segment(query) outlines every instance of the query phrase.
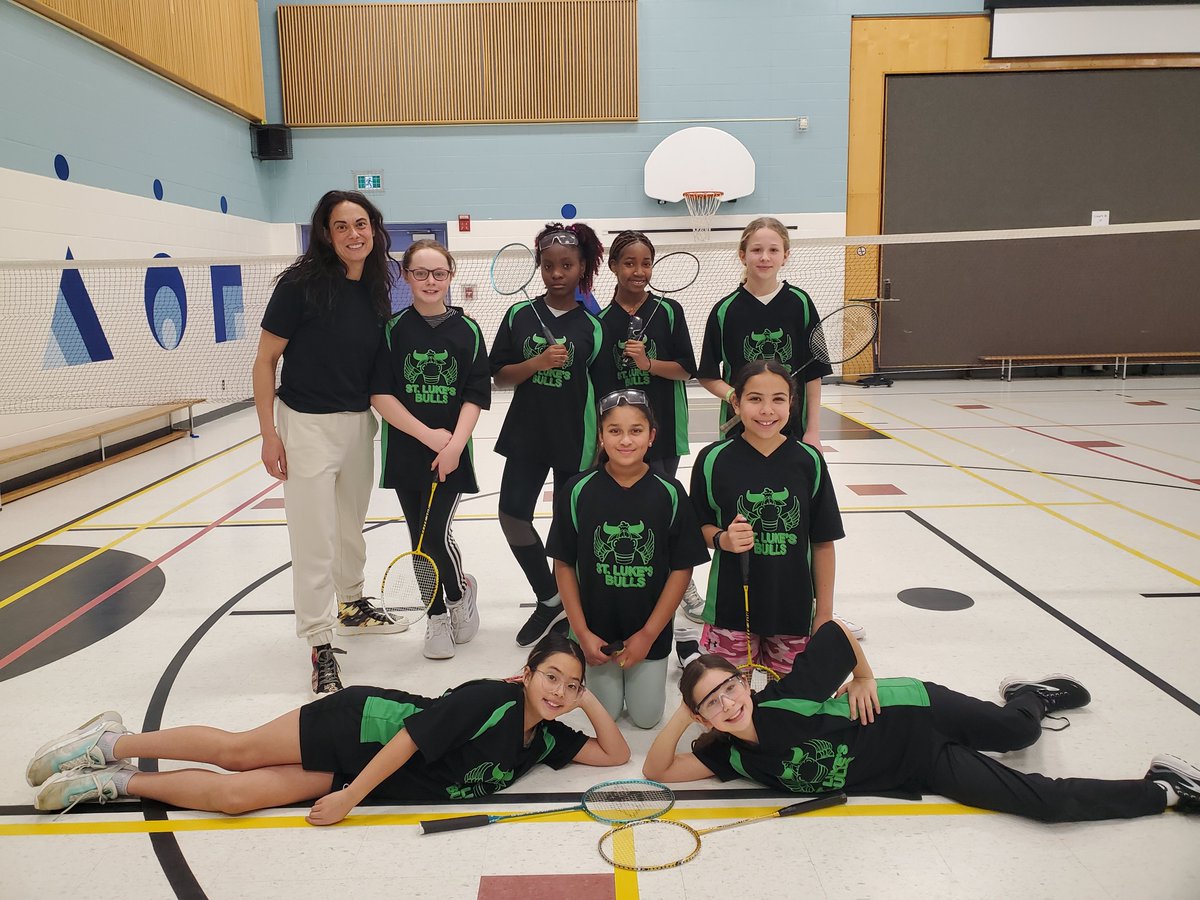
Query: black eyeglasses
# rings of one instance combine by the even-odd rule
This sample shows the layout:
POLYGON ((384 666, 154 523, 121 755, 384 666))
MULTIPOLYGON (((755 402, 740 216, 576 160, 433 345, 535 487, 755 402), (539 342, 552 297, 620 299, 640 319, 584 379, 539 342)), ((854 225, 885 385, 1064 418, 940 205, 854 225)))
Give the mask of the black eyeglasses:
POLYGON ((435 281, 440 282, 446 281, 451 276, 451 270, 444 268, 435 269, 417 268, 407 268, 405 271, 414 279, 418 281, 425 281, 431 274, 435 281))
POLYGON ((600 400, 599 409, 601 415, 610 410, 622 404, 649 407, 648 398, 644 391, 633 389, 625 389, 609 393, 600 400))
POLYGON ((547 249, 552 245, 557 243, 566 246, 579 246, 579 241, 577 236, 573 232, 567 231, 556 231, 542 237, 538 242, 538 248, 541 252, 547 249))

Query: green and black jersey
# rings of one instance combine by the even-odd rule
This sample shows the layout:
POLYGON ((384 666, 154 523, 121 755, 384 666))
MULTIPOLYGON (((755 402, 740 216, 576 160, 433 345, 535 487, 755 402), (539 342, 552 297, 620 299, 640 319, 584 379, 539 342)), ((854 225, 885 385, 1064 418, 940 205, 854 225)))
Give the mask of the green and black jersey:
POLYGON ((396 734, 406 729, 419 751, 371 792, 371 797, 402 802, 433 800, 469 800, 502 791, 540 762, 559 770, 574 759, 589 737, 555 720, 540 723, 527 747, 524 736, 524 696, 522 684, 493 680, 479 680, 466 683, 435 699, 396 690, 354 685, 301 708, 301 743, 304 768, 319 771, 334 769, 336 787, 351 782, 396 734))
MULTIPOLYGON (((655 376, 641 370, 622 354, 629 331, 630 314, 615 300, 599 313, 603 326, 603 348, 592 370, 598 398, 618 389, 639 389, 646 392, 657 421, 657 438, 645 457, 647 462, 689 454, 688 417, 686 382, 655 376)), ((635 314, 643 321, 647 356, 652 359, 679 363, 691 376, 696 373, 696 365, 689 331, 681 305, 672 299, 647 295, 635 314)))
MULTIPOLYGON (((776 295, 766 305, 747 291, 744 285, 716 303, 709 315, 705 329, 698 372, 699 378, 719 378, 731 384, 738 371, 749 361, 773 357, 793 372, 802 388, 807 382, 832 374, 828 363, 810 361, 810 336, 819 320, 815 305, 807 293, 785 281, 776 295)), ((791 430, 802 432, 809 415, 803 390, 800 396, 800 428, 791 430)), ((721 409, 721 421, 725 421, 732 412, 724 403, 721 409)))
POLYGON ((755 745, 727 735, 694 750, 696 757, 723 781, 744 777, 764 785, 803 794, 842 790, 881 791, 914 788, 932 750, 934 740, 927 689, 922 681, 910 678, 888 678, 877 680, 881 711, 870 725, 849 718, 848 697, 829 699, 852 671, 856 656, 843 629, 833 621, 819 628, 789 674, 755 694, 753 720, 759 743, 755 745))
MULTIPOLYGON (((766 457, 739 435, 701 449, 692 470, 690 494, 700 524, 726 528, 740 512, 755 530, 755 542, 750 561, 749 596, 751 632, 760 636, 809 635, 815 609, 811 567, 811 545, 844 538, 840 512, 826 463, 818 450, 797 440, 788 438, 766 457)), ((710 569, 703 620, 719 628, 740 630, 745 628, 745 602, 738 555, 716 550, 710 569)))
POLYGON ((489 356, 493 376, 504 366, 518 364, 541 354, 549 343, 542 330, 542 322, 568 350, 567 366, 537 372, 515 387, 512 401, 494 449, 501 455, 544 464, 555 469, 581 471, 593 464, 597 433, 597 401, 590 372, 602 346, 602 327, 599 320, 579 305, 558 317, 548 309, 543 296, 532 301, 524 300, 511 306, 501 321, 489 356))
MULTIPOLYGON (((372 377, 371 394, 393 394, 410 413, 427 426, 454 432, 463 403, 472 403, 485 410, 490 407, 491 385, 486 347, 478 324, 452 306, 453 315, 433 327, 411 306, 393 317, 386 325, 372 377)), ((436 454, 418 440, 384 421, 381 439, 381 487, 414 490, 427 488, 431 480, 431 466, 436 454)), ((456 493, 471 493, 479 491, 473 465, 473 447, 469 439, 458 468, 448 476, 442 487, 456 493)))
MULTIPOLYGON (((608 642, 629 637, 644 627, 655 607, 671 572, 691 568, 709 559, 694 512, 678 481, 649 472, 629 488, 619 485, 602 466, 572 478, 555 501, 555 510, 547 544, 547 555, 575 567, 583 610, 589 629, 608 642)), ((653 644, 646 658, 663 659, 670 653, 672 630, 669 623, 653 644)))

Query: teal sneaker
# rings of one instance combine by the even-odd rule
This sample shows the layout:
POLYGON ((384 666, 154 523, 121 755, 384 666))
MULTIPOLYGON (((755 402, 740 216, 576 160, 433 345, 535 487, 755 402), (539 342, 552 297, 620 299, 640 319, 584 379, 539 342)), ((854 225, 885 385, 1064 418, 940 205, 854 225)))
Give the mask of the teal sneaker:
MULTIPOLYGON (((137 768, 127 763, 118 763, 99 768, 86 768, 70 770, 52 775, 41 788, 35 800, 35 809, 42 811, 69 810, 80 802, 108 803, 128 794, 118 789, 117 782, 119 776, 132 776, 138 772, 137 768)), ((120 780, 127 785, 129 777, 125 777, 120 780)))
POLYGON ((110 764, 114 760, 106 760, 97 745, 101 736, 108 732, 129 733, 129 729, 124 726, 120 714, 114 711, 106 711, 89 720, 78 728, 42 746, 27 766, 26 778, 29 785, 36 787, 43 784, 54 774, 84 767, 100 768, 110 764))

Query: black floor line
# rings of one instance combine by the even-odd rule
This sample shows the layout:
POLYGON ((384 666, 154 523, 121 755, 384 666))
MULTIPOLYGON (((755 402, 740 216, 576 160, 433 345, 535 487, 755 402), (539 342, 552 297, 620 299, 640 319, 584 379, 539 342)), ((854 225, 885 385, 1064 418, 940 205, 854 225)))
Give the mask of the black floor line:
POLYGON ((231 610, 230 616, 259 616, 282 615, 294 615, 294 609, 269 609, 265 610, 231 610))
POLYGON ((1200 598, 1200 592, 1161 592, 1159 593, 1143 593, 1139 596, 1149 599, 1170 598, 1200 598))
POLYGON ((1200 703, 1173 686, 1147 668, 1096 635, 1024 587, 916 513, 908 510, 907 515, 939 538, 1057 620, 1097 647, 1196 714, 1200 715, 1200 703))

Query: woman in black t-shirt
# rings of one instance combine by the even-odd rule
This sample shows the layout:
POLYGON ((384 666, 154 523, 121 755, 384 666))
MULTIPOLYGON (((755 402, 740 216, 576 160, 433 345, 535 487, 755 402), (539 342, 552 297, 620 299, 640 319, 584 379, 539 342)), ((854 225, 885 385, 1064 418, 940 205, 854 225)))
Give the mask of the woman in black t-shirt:
POLYGON ((290 547, 297 634, 311 645, 313 694, 320 695, 342 688, 332 642, 335 629, 340 634, 389 633, 405 629, 362 596, 366 548, 362 533, 373 483, 373 439, 378 426, 370 407, 370 376, 385 319, 390 315, 389 293, 393 278, 388 252, 390 241, 379 210, 358 192, 330 191, 321 198, 313 212, 309 246, 301 257, 281 274, 265 313, 253 373, 254 398, 262 437, 262 461, 269 475, 283 481, 290 547), (283 368, 276 402, 275 372, 282 356, 283 368))
POLYGON ((306 818, 312 825, 336 824, 367 797, 402 803, 443 800, 469 800, 503 790, 539 762, 558 769, 572 761, 593 766, 619 766, 629 759, 629 748, 614 722, 583 685, 584 662, 578 645, 558 633, 547 636, 532 652, 518 680, 470 680, 435 699, 391 689, 354 686, 294 710, 254 730, 234 734, 205 726, 188 726, 140 734, 129 733, 116 713, 102 713, 79 729, 41 748, 26 770, 30 785, 42 785, 35 805, 42 810, 62 809, 80 802, 104 802, 126 796, 153 799, 182 808, 238 814, 256 809, 292 805, 319 798, 306 818), (191 760, 233 770, 231 774, 199 769, 141 773, 128 762, 130 758, 191 760), (577 707, 585 712, 597 736, 591 738, 556 720, 577 707))
POLYGON ((1084 706, 1092 699, 1082 684, 1066 675, 1051 675, 1037 681, 1006 680, 1000 684, 1003 707, 913 678, 876 679, 859 645, 838 622, 830 621, 816 633, 788 676, 752 694, 737 667, 715 655, 705 655, 688 665, 681 678, 682 703, 655 740, 642 767, 646 777, 666 782, 689 781, 714 776, 727 781, 742 776, 771 788, 805 794, 841 791, 868 793, 899 791, 936 793, 967 805, 1053 822, 1125 818, 1156 814, 1175 804, 1182 811, 1200 811, 1200 769, 1167 754, 1156 756, 1144 778, 1123 780, 1059 779, 1014 770, 980 751, 1006 752, 1030 746, 1042 736, 1041 720, 1052 713, 1084 706), (695 721, 710 731, 693 741, 691 752, 675 752, 684 732, 695 721))

